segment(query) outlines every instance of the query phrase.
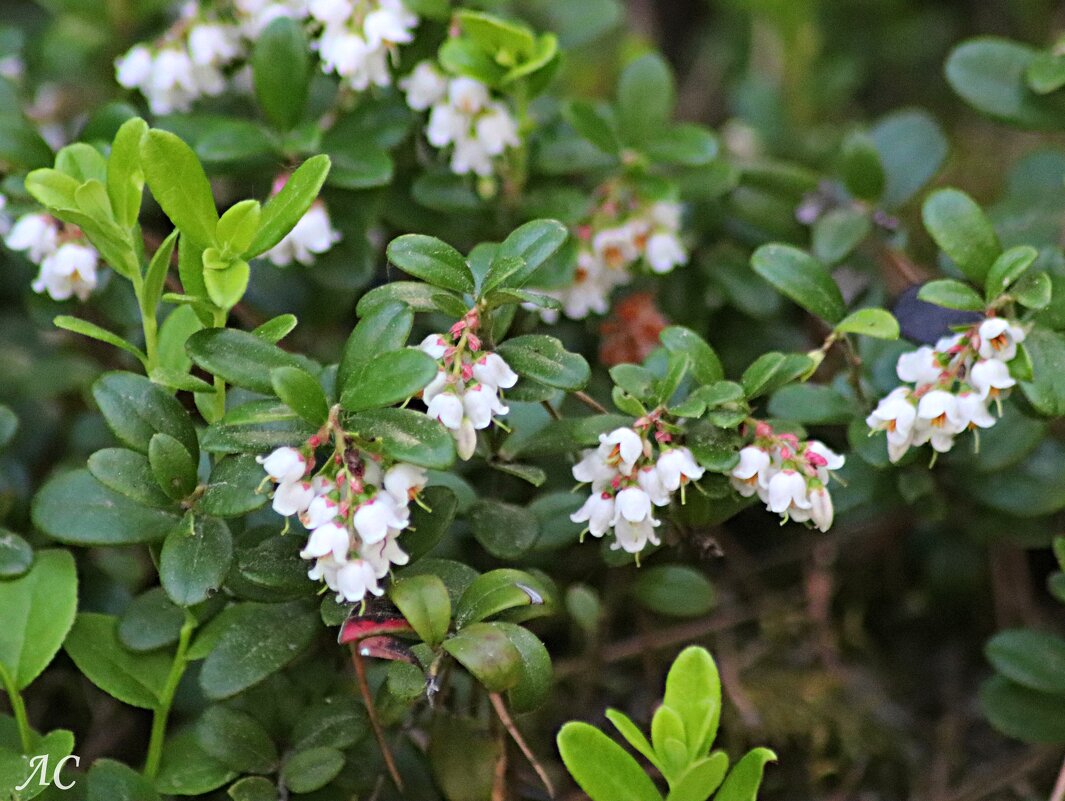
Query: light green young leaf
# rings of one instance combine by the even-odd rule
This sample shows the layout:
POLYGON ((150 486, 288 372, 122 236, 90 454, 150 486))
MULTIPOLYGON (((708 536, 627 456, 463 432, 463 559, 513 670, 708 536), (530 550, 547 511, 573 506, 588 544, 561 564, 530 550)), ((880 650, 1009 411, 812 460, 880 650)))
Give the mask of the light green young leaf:
POLYGON ((176 135, 166 131, 151 129, 145 135, 141 144, 141 159, 147 184, 159 205, 175 225, 202 249, 215 244, 215 230, 218 218, 209 181, 197 157, 190 147, 176 135))
POLYGON ((583 722, 570 722, 563 726, 557 737, 557 744, 564 763, 576 782, 593 801, 662 801, 662 797, 648 776, 635 760, 620 746, 599 730, 583 722))
POLYGON ((720 789, 715 796, 715 801, 755 801, 762 779, 764 768, 766 763, 777 760, 776 753, 766 748, 755 748, 749 752, 732 768, 720 789))

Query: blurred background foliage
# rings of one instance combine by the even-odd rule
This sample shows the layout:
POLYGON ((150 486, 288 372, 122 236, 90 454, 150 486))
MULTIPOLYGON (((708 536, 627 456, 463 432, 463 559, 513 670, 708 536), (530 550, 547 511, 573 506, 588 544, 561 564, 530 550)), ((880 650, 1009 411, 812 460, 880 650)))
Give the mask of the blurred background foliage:
MULTIPOLYGON (((935 473, 918 466, 877 474, 856 459, 838 503, 842 518, 830 537, 770 524, 759 511, 748 512, 689 537, 682 557, 712 579, 712 597, 699 579, 672 598, 653 598, 652 581, 632 565, 602 572, 598 548, 586 547, 559 565, 550 551, 537 558, 568 586, 567 611, 542 631, 556 662, 558 688, 535 722, 535 742, 546 743, 561 721, 620 704, 646 720, 670 657, 687 641, 705 641, 715 650, 728 696, 725 744, 732 752, 755 743, 769 743, 783 758, 768 774, 763 797, 798 799, 1032 799, 1053 780, 1058 754, 1008 740, 990 729, 975 700, 978 683, 991 672, 981 649, 998 628, 1042 623, 1059 615, 1042 586, 1054 563, 1045 548, 1060 525, 1065 494, 1065 447, 1040 423, 1015 411, 985 439, 981 466, 957 452, 935 473), (994 466, 1012 464, 1034 451, 1038 456, 1001 482, 994 466)), ((1035 244, 1060 245, 1065 137, 1012 129, 979 116, 950 89, 942 68, 950 49, 965 38, 992 33, 1047 47, 1065 23, 1065 7, 1046 0, 575 0, 502 0, 468 4, 494 11, 512 11, 559 34, 566 56, 558 81, 565 95, 609 97, 623 64, 651 46, 661 50, 676 70, 680 118, 714 126, 728 152, 787 162, 795 183, 790 193, 767 194, 752 186, 698 200, 714 175, 692 178, 698 245, 692 265, 659 286, 659 304, 670 319, 706 330, 732 375, 765 348, 802 349, 820 338, 807 321, 752 276, 744 249, 769 238, 802 239, 793 208, 822 175, 833 175, 843 138, 899 108, 919 107, 933 114, 949 140, 949 155, 936 183, 962 187, 1035 244)), ((0 400, 19 415, 17 432, 0 431, 0 520, 11 529, 28 532, 28 503, 34 489, 59 461, 78 463, 110 438, 87 398, 88 385, 116 356, 51 327, 58 305, 28 291, 32 267, 5 252, 0 263, 0 400)), ((20 100, 40 127, 114 129, 99 108, 116 97, 112 60, 135 42, 161 31, 168 0, 3 0, 0 10, 0 57, 22 51, 34 92, 20 100)), ((379 247, 392 234, 412 229, 475 242, 476 219, 408 208, 394 213, 358 247, 305 272, 255 267, 248 325, 289 310, 303 321, 292 342, 327 361, 335 358, 354 320, 354 303, 365 288, 385 279, 379 247)), ((82 758, 137 752, 146 720, 79 681, 63 655, 27 700, 40 729, 76 725, 82 758)), ((119 612, 151 576, 143 552, 96 548, 81 554, 83 609, 119 612)), ((359 218, 389 204, 389 188, 326 191, 337 224, 364 236, 359 218)), ((910 260, 925 274, 934 271, 935 246, 920 233, 918 203, 900 209, 910 260)), ((97 313, 132 330, 138 325, 133 299, 115 282, 96 298, 97 313)), ((595 322, 559 324, 562 339, 594 350, 595 322)), ((865 358, 891 365, 892 344, 874 344, 865 358)), ((239 170, 218 180, 222 197, 239 170)), ((811 427, 830 440, 839 433, 811 427)))

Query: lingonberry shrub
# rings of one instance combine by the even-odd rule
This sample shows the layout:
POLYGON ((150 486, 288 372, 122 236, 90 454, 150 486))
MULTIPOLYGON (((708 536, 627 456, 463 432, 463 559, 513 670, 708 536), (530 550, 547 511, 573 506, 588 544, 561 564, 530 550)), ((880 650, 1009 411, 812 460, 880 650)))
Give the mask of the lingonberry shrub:
MULTIPOLYGON (((57 798, 70 777, 83 798, 384 799, 494 801, 588 796, 595 800, 745 801, 763 795, 852 796, 865 781, 880 798, 942 793, 985 666, 954 642, 991 634, 978 588, 986 549, 1001 631, 988 642, 981 709, 996 729, 1024 741, 1065 743, 1065 642, 1039 627, 1038 598, 1017 541, 1045 556, 1065 506, 1065 254, 1065 154, 1043 150, 1018 161, 999 197, 962 169, 933 189, 951 145, 933 113, 906 108, 867 122, 815 121, 844 81, 813 53, 807 11, 730 10, 754 30, 751 75, 729 83, 736 109, 717 132, 697 121, 700 66, 680 86, 665 56, 622 36, 614 0, 459 4, 443 0, 133 0, 102 4, 60 0, 0 31, 0 213, 4 250, 0 415, 0 678, 11 714, 0 716, 0 799, 57 798), (924 665, 923 650, 949 655, 949 718, 919 726, 928 706, 868 678, 870 642, 899 642, 891 626, 937 608, 952 616, 948 636, 908 640, 882 662, 924 665), (899 777, 898 764, 943 752, 933 784, 899 777), (713 747, 724 705, 731 752, 764 742, 735 763, 713 747), (605 712, 636 756, 592 725, 605 712), (841 570, 832 567, 846 547, 861 554, 841 570)), ((951 52, 945 77, 963 100, 996 120, 1039 131, 1065 128, 1063 50, 978 37, 951 52)), ((1049 591, 1065 600, 1060 572, 1051 573, 1049 591)))

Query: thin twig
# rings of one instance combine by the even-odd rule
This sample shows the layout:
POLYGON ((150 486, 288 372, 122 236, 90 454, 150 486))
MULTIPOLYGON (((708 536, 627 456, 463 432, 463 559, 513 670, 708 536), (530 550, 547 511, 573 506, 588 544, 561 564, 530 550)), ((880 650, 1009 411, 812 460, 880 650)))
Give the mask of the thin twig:
POLYGON ((555 798, 555 791, 551 780, 531 749, 526 742, 510 715, 501 696, 497 693, 490 693, 489 697, 492 705, 499 719, 532 767, 547 790, 550 797, 555 798))
POLYGON ((496 761, 493 780, 493 785, 491 797, 492 801, 506 801, 507 793, 506 772, 507 774, 507 751, 505 746, 505 742, 500 731, 499 738, 499 756, 496 761))
POLYGON ((570 393, 574 398, 600 414, 607 414, 608 410, 596 400, 584 392, 582 391, 575 391, 570 393))
POLYGON ((375 737, 381 750, 387 768, 398 790, 403 792, 404 788, 403 782, 386 739, 384 731, 379 719, 367 679, 365 666, 362 656, 359 652, 358 645, 354 644, 351 650, 359 689, 362 696, 375 737))
POLYGON ((563 419, 561 415, 548 400, 544 400, 540 402, 542 407, 545 409, 554 420, 559 420, 563 419))

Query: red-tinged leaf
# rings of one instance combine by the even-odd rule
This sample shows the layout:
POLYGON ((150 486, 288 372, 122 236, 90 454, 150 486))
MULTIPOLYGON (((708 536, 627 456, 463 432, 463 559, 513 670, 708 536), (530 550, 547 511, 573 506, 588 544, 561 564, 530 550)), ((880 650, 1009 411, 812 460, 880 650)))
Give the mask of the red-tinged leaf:
POLYGON ((358 646, 360 656, 392 661, 399 661, 416 665, 417 661, 408 644, 394 637, 388 636, 371 636, 359 641, 358 646))
POLYGON ((370 611, 363 615, 350 617, 342 626, 338 640, 341 645, 353 642, 363 642, 369 638, 379 637, 403 633, 413 633, 413 630, 402 615, 395 611, 383 612, 376 612, 370 611))

